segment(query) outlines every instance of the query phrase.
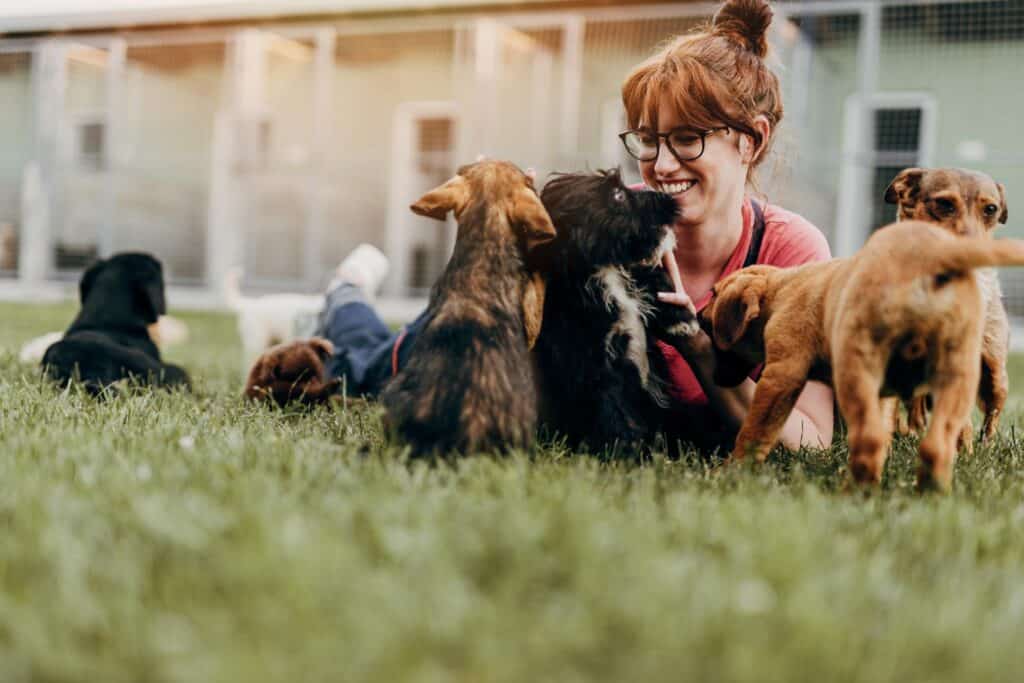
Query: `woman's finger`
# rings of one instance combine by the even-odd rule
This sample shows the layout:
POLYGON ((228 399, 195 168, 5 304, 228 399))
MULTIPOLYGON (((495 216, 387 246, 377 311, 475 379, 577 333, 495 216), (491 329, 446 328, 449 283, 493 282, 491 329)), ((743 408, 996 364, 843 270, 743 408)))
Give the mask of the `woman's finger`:
POLYGON ((685 290, 683 286, 678 265, 673 252, 670 250, 665 253, 662 260, 663 266, 667 270, 673 284, 673 288, 675 292, 685 294, 685 290))
POLYGON ((684 292, 659 292, 657 295, 659 300, 663 302, 668 303, 686 308, 696 316, 695 306, 689 296, 684 292))

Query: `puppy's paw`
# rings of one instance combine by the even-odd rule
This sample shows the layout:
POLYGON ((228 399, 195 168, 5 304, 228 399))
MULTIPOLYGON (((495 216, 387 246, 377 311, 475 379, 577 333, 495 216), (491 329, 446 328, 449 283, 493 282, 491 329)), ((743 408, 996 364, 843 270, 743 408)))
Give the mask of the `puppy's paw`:
POLYGON ((672 324, 666 328, 667 335, 674 338, 686 338, 691 337, 700 331, 700 326, 696 318, 688 321, 680 321, 672 324))

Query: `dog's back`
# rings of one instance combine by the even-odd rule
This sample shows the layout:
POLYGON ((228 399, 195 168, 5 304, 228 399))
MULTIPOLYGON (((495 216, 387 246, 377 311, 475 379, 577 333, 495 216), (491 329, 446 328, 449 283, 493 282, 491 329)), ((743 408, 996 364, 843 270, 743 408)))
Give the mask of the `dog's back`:
POLYGON ((536 420, 536 393, 521 318, 513 313, 497 316, 492 324, 482 324, 474 319, 436 315, 415 340, 406 366, 388 386, 380 398, 388 411, 390 422, 402 439, 412 445, 415 454, 458 452, 497 451, 527 447, 532 443, 536 420))
POLYGON ((97 394, 105 387, 124 379, 129 379, 160 386, 189 386, 189 380, 185 371, 176 366, 164 363, 137 347, 121 344, 109 335, 98 331, 80 331, 66 336, 49 347, 43 356, 42 363, 49 377, 62 383, 78 379, 90 393, 97 394))
POLYGON ((888 387, 906 400, 929 380, 934 355, 942 353, 944 348, 980 336, 983 322, 982 295, 976 271, 981 268, 1024 264, 1024 243, 1013 240, 991 240, 986 237, 958 237, 930 223, 903 221, 876 232, 850 265, 849 277, 832 295, 833 301, 829 308, 834 316, 832 339, 843 340, 871 336, 873 345, 893 344, 893 364, 913 369, 911 373, 891 377, 900 385, 888 387))

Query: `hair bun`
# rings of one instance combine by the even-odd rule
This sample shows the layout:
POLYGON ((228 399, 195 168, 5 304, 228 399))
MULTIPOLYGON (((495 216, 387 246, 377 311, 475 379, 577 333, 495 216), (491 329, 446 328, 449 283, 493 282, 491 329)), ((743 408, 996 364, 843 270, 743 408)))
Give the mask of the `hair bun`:
POLYGON ((714 16, 712 23, 712 32, 728 39, 753 53, 761 59, 768 53, 767 30, 773 18, 773 12, 767 0, 727 0, 714 16))

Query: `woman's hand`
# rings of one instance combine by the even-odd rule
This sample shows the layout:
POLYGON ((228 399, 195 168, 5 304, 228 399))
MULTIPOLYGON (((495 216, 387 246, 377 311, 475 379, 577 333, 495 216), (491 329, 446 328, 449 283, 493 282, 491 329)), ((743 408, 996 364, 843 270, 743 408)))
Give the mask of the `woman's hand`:
MULTIPOLYGON (((692 299, 685 290, 677 262, 673 252, 669 251, 662 257, 662 264, 669 276, 673 286, 673 292, 658 292, 657 296, 660 301, 667 304, 684 308, 695 322, 697 316, 696 309, 692 299)), ((674 336, 669 342, 686 358, 688 362, 692 362, 692 357, 703 352, 710 352, 710 339, 695 323, 691 334, 674 336)))
POLYGON ((668 273, 673 285, 673 292, 659 292, 658 297, 660 301, 687 308, 696 317, 696 311, 692 300, 685 291, 676 259, 672 251, 667 251, 662 258, 662 264, 668 273))
MULTIPOLYGON (((738 430, 749 411, 756 384, 748 378, 740 386, 733 388, 718 387, 713 380, 716 359, 710 336, 699 328, 692 336, 673 339, 673 345, 689 365, 713 407, 726 422, 738 430)), ((833 405, 832 390, 827 386, 813 381, 808 382, 783 428, 780 438, 783 444, 794 449, 804 445, 826 448, 831 442, 833 431, 833 405)), ((663 263, 673 283, 674 292, 658 292, 658 299, 665 303, 684 307, 695 313, 693 301, 685 291, 674 255, 670 253, 665 256, 663 263)))

